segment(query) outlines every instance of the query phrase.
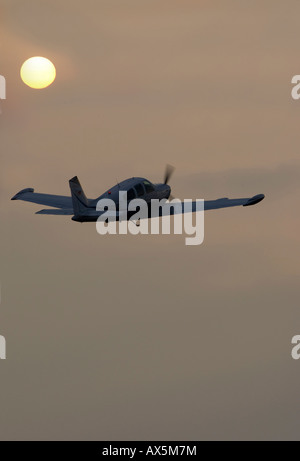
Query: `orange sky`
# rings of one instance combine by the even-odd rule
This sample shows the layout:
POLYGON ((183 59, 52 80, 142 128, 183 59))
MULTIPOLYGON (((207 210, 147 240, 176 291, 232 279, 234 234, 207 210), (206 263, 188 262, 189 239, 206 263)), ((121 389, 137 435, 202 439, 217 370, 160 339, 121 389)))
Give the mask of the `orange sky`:
POLYGON ((6 336, 8 360, 1 362, 0 439, 182 439, 254 439, 298 438, 299 388, 299 364, 290 358, 292 335, 300 334, 299 301, 299 133, 300 101, 291 100, 291 77, 300 73, 299 52, 299 2, 270 0, 245 2, 233 1, 121 0, 77 1, 1 0, 0 72, 7 80, 7 101, 1 101, 0 130, 1 173, 1 282, 3 295, 0 313, 0 333, 6 336), (185 248, 183 236, 99 236, 94 225, 73 223, 69 218, 34 215, 42 207, 9 200, 21 188, 32 187, 41 192, 69 194, 68 179, 77 174, 88 196, 95 197, 118 181, 131 176, 144 176, 155 182, 162 180, 166 162, 177 166, 171 184, 174 193, 182 198, 243 197, 265 192, 266 199, 255 207, 206 213, 204 245, 185 248), (57 68, 57 80, 47 90, 35 91, 22 84, 18 73, 25 59, 39 54, 52 60, 57 68))

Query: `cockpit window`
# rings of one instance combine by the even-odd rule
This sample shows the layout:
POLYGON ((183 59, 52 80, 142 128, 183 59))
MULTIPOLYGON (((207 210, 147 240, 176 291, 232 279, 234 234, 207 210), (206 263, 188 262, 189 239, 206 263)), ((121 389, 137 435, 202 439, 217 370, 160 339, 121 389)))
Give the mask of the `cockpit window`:
POLYGON ((148 193, 155 191, 154 190, 154 188, 152 184, 148 181, 144 181, 143 184, 144 182, 144 186, 147 194, 148 193))
POLYGON ((134 186, 137 193, 137 196, 140 197, 140 196, 144 195, 144 189, 142 185, 143 184, 138 183, 140 184, 137 184, 134 186))
POLYGON ((135 192, 133 188, 132 188, 128 190, 127 195, 127 199, 128 201, 132 200, 136 198, 136 196, 135 192))

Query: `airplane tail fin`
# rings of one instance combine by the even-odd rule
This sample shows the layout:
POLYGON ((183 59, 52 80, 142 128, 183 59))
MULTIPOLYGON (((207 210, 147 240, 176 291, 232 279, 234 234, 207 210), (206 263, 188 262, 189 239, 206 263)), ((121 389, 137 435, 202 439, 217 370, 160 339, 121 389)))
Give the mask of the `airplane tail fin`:
POLYGON ((87 208, 89 207, 89 202, 85 194, 79 181, 77 176, 76 176, 69 180, 69 186, 70 186, 73 205, 74 213, 76 215, 81 215, 85 213, 87 208))

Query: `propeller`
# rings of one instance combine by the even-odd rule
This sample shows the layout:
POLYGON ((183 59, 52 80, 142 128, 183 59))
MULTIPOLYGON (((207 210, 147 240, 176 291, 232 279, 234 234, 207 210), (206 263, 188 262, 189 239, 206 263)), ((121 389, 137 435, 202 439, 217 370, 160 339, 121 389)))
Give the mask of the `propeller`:
MULTIPOLYGON (((164 179, 164 184, 166 184, 167 185, 175 169, 175 167, 171 165, 167 164, 166 167, 164 179)), ((168 200, 173 200, 175 198, 171 193, 168 200)))
POLYGON ((175 169, 172 165, 167 164, 165 172, 164 180, 164 184, 168 184, 169 181, 175 169))

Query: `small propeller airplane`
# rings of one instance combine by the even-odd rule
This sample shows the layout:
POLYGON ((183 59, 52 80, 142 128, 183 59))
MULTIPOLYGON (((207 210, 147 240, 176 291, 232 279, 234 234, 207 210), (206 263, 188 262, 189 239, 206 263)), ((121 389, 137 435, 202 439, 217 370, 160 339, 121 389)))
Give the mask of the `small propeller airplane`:
MULTIPOLYGON (((143 199, 147 204, 149 210, 148 217, 151 218, 150 204, 152 199, 164 200, 172 199, 171 188, 168 183, 175 168, 167 164, 163 183, 155 184, 144 178, 138 177, 127 179, 117 184, 95 199, 88 199, 85 194, 77 177, 76 176, 69 180, 69 184, 72 197, 40 193, 36 193, 33 188, 26 188, 17 193, 11 200, 21 200, 51 207, 51 208, 39 210, 36 214, 53 215, 68 215, 72 216, 72 220, 79 222, 95 222, 104 211, 98 211, 96 208, 98 201, 102 199, 110 199, 114 201, 116 206, 115 220, 118 221, 121 217, 119 210, 119 191, 127 191, 127 202, 137 198, 143 199)), ((238 206, 249 206, 257 204, 265 198, 264 194, 259 194, 249 198, 234 199, 222 198, 215 200, 204 200, 204 210, 210 210, 238 206)), ((129 220, 137 211, 127 211, 125 219, 129 220)), ((192 202, 192 205, 188 211, 191 212, 196 212, 196 202, 192 202)), ((175 214, 171 207, 169 207, 169 215, 175 214)), ((186 211, 182 203, 181 213, 185 213, 186 211)))

